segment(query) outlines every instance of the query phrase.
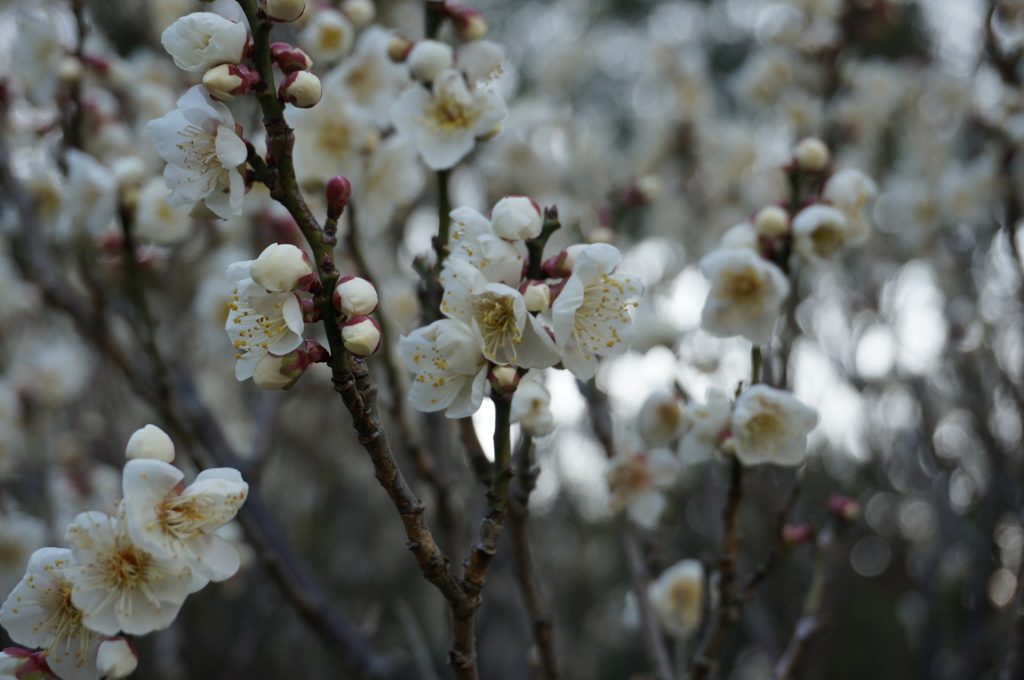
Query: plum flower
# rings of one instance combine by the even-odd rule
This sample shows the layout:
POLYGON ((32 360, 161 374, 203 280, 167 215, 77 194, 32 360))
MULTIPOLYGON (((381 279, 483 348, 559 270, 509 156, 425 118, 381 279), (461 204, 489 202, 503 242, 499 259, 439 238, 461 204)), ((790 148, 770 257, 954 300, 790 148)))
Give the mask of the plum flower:
POLYGON ((446 409, 446 415, 451 418, 465 417, 475 412, 481 405, 487 383, 487 362, 480 349, 480 339, 469 327, 457 321, 442 319, 401 338, 400 343, 401 354, 408 368, 418 374, 409 391, 409 400, 417 409, 428 412, 446 409))
POLYGON ((239 554, 230 543, 211 532, 233 519, 248 494, 248 487, 237 470, 230 468, 207 469, 201 472, 193 483, 180 492, 176 490, 185 475, 177 467, 159 460, 139 458, 128 461, 123 472, 123 506, 129 536, 136 545, 154 555, 179 560, 191 571, 193 580, 191 591, 197 590, 209 581, 222 581, 235 574, 239 566, 239 554))
POLYGON ((499 237, 494 231, 491 221, 476 210, 466 207, 461 207, 452 211, 449 216, 451 220, 451 236, 449 242, 450 253, 440 277, 442 284, 447 284, 451 273, 451 264, 455 259, 464 260, 474 267, 492 283, 502 283, 516 288, 522 279, 523 259, 514 244, 499 237))
POLYGON ((38 550, 30 557, 25 576, 9 595, 0 610, 0 621, 15 642, 31 647, 40 647, 46 650, 46 660, 53 671, 67 680, 96 680, 101 675, 96 668, 95 654, 102 637, 84 625, 82 611, 71 600, 73 586, 68 573, 76 566, 70 549, 47 547, 38 550))
POLYGON ((558 353, 550 336, 537 318, 527 312, 525 302, 519 291, 504 284, 490 282, 476 269, 465 261, 456 259, 451 262, 451 274, 446 284, 441 310, 444 315, 466 324, 481 337, 483 354, 496 364, 513 365, 529 368, 543 368, 554 365, 558 360, 558 353))
POLYGON ((411 135, 424 161, 432 170, 450 169, 473 149, 476 138, 486 135, 507 116, 507 107, 497 95, 487 90, 469 90, 462 75, 454 69, 448 69, 434 81, 431 92, 420 86, 410 88, 400 95, 390 109, 392 120, 397 130, 411 135))
POLYGON ((245 188, 243 177, 239 169, 246 161, 247 151, 245 143, 237 133, 233 116, 224 104, 212 100, 204 86, 195 86, 187 91, 177 102, 177 108, 161 118, 150 122, 147 127, 149 135, 158 152, 168 163, 164 172, 164 178, 171 193, 167 200, 168 206, 175 207, 203 200, 212 213, 223 219, 240 214, 245 188))
POLYGON ((701 261, 702 273, 711 280, 711 289, 702 311, 702 325, 707 332, 718 337, 741 335, 756 343, 764 343, 770 340, 775 323, 781 313, 781 307, 790 290, 789 281, 780 269, 751 250, 744 248, 721 248, 706 255, 701 261))
POLYGON ((238 64, 243 60, 248 34, 245 26, 210 12, 197 12, 182 17, 169 26, 161 36, 161 42, 178 67, 189 72, 202 73, 215 66, 222 64, 238 64))
POLYGON ((643 285, 637 276, 611 273, 620 259, 619 249, 607 244, 593 244, 583 248, 576 257, 571 274, 551 308, 555 341, 561 351, 565 367, 582 381, 593 377, 597 369, 597 356, 614 356, 626 352, 633 330, 632 320, 627 310, 636 304, 632 301, 643 294, 643 285))
POLYGON ((251 378, 259 360, 269 352, 280 356, 292 351, 301 344, 304 325, 301 306, 297 295, 292 291, 271 292, 254 282, 250 275, 251 260, 232 264, 228 271, 228 277, 235 286, 225 327, 227 333, 237 351, 236 378, 240 381, 251 378))
POLYGON ((606 474, 611 493, 610 506, 614 512, 626 510, 630 518, 640 526, 649 529, 654 528, 668 503, 664 493, 676 482, 681 466, 674 454, 666 449, 653 449, 649 451, 636 451, 625 448, 608 462, 606 474))
POLYGON ((91 629, 108 636, 123 631, 129 634, 144 634, 170 625, 188 594, 191 577, 190 571, 174 559, 160 558, 142 549, 131 540, 123 514, 111 516, 95 511, 80 513, 68 530, 67 537, 79 566, 68 571, 72 584, 71 601, 82 613, 82 622, 91 629))
POLYGON ((679 639, 687 639, 700 625, 704 590, 704 566, 699 560, 685 559, 668 568, 654 581, 648 585, 648 596, 658 621, 665 631, 679 639))
POLYGON ((786 466, 799 465, 805 458, 807 435, 817 425, 818 413, 787 392, 759 384, 751 387, 740 394, 735 403, 731 423, 731 430, 737 458, 746 466, 768 463, 786 466))

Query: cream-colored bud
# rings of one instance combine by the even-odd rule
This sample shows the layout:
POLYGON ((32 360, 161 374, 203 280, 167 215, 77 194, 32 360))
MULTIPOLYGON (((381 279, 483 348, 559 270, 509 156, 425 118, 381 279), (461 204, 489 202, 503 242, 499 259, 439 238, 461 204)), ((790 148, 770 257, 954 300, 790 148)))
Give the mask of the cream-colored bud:
POLYGON ((648 204, 652 203, 662 195, 664 188, 664 183, 659 176, 652 174, 647 174, 636 179, 635 184, 635 188, 640 197, 648 204))
POLYGON ((227 102, 234 101, 240 94, 245 81, 237 73, 232 71, 232 65, 222 64, 212 68, 205 72, 202 81, 212 97, 220 101, 227 102))
POLYGON ((345 323, 341 328, 342 339, 346 349, 351 353, 357 356, 364 357, 372 355, 379 349, 381 336, 379 324, 371 318, 364 316, 355 318, 345 323))
POLYGON ((284 101, 298 108, 310 108, 318 103, 322 96, 322 86, 319 78, 309 71, 297 71, 286 78, 279 87, 279 94, 284 101))
POLYGON ((541 282, 531 282, 522 293, 526 308, 528 312, 544 313, 550 308, 552 295, 550 287, 546 284, 541 282))
POLYGON ((494 366, 490 372, 489 379, 492 388, 497 392, 501 394, 509 394, 515 391, 520 381, 520 376, 517 370, 514 366, 494 366))
POLYGON ((349 318, 368 315, 374 312, 378 305, 378 294, 373 284, 362 278, 349 276, 342 279, 336 287, 333 298, 335 307, 338 312, 349 318))
POLYGON ((267 0, 265 8, 265 12, 268 18, 275 22, 286 23, 292 22, 301 17, 306 8, 306 0, 267 0))
POLYGON ((146 458, 160 460, 167 463, 172 463, 175 455, 174 444, 168 435, 160 427, 150 424, 134 432, 127 443, 126 450, 127 459, 146 458))
POLYGON ((407 58, 413 44, 411 40, 400 34, 395 33, 390 36, 387 48, 387 52, 389 57, 393 62, 400 63, 404 62, 407 58))
POLYGON ((506 196, 497 203, 492 210, 491 219, 494 233, 501 238, 508 240, 525 240, 537 237, 541 232, 543 224, 543 218, 539 206, 532 200, 524 196, 506 196))
POLYGON ((96 653, 96 667, 100 674, 110 680, 117 680, 128 677, 135 671, 138 664, 137 654, 129 641, 122 637, 115 637, 103 641, 99 646, 96 653))
POLYGON ((815 172, 825 169, 828 165, 830 161, 830 155, 828 147, 822 140, 812 137, 802 139, 798 142, 794 150, 794 158, 799 169, 804 171, 815 172))
POLYGON ((312 266, 307 255, 295 245, 274 243, 269 245, 251 265, 250 276, 254 282, 271 292, 280 292, 294 290, 310 282, 313 272, 312 266))
POLYGON ((771 205, 761 209, 755 216, 754 221, 754 225, 758 235, 768 238, 776 238, 784 235, 788 233, 790 229, 790 220, 788 212, 784 209, 778 206, 771 205))
POLYGON ((408 54, 407 61, 410 73, 414 78, 422 82, 432 82, 443 73, 452 67, 454 60, 454 51, 448 44, 433 40, 423 40, 416 43, 408 54))
POLYGON ((376 17, 376 8, 374 4, 371 0, 345 0, 340 7, 341 10, 357 28, 363 28, 371 24, 376 17))

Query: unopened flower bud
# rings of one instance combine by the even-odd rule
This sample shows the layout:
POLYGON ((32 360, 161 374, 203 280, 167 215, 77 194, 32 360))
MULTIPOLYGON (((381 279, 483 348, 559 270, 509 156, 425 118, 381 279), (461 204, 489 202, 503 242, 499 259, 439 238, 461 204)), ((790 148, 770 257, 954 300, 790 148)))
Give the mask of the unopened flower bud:
POLYGON ((49 667, 47 661, 47 654, 45 650, 35 652, 15 647, 4 648, 0 656, 0 677, 14 677, 20 680, 57 680, 57 677, 49 667))
POLYGON ((212 98, 221 101, 227 102, 235 100, 239 96, 248 92, 261 80, 258 73, 245 65, 221 64, 210 69, 203 75, 203 84, 207 89, 212 98))
POLYGON ((546 261, 544 265, 544 270, 549 278, 564 278, 571 275, 575 260, 579 253, 585 246, 585 244, 574 244, 565 248, 558 254, 546 261))
POLYGON ((447 9, 456 35, 462 41, 469 42, 481 39, 487 34, 488 28, 487 24, 480 12, 472 8, 456 5, 448 5, 447 9))
POLYGON ((539 205, 531 199, 524 196, 506 196, 495 205, 490 216, 494 233, 505 240, 524 240, 537 237, 541 232, 543 224, 542 212, 539 205))
POLYGON ((794 151, 794 159, 798 168, 803 171, 810 172, 817 172, 826 168, 830 161, 829 149, 823 141, 817 138, 810 137, 800 140, 796 145, 794 151))
POLYGON ((253 381, 260 389, 277 390, 289 390, 303 376, 312 363, 305 349, 297 349, 284 355, 279 356, 269 353, 265 354, 256 364, 253 375, 253 381))
POLYGON ((805 524, 785 524, 782 530, 782 540, 784 545, 791 547, 804 543, 810 538, 811 532, 810 527, 805 524))
POLYGON ((266 5, 264 10, 268 19, 275 22, 284 23, 292 22, 301 17, 305 10, 306 6, 306 0, 266 0, 266 5))
POLYGON ((378 305, 378 297, 376 289, 372 283, 359 277, 347 276, 341 279, 334 290, 333 301, 336 310, 348 318, 366 316, 374 312, 378 305))
POLYGON ((273 243, 269 245, 251 265, 250 276, 254 282, 271 292, 279 292, 295 290, 307 285, 314 279, 312 264, 304 251, 294 245, 273 243))
POLYGON ((387 48, 387 53, 390 59, 396 63, 402 63, 406 61, 413 46, 413 41, 398 33, 393 33, 390 38, 387 48))
POLYGON ((855 521, 860 515, 860 505, 856 500, 840 494, 835 493, 830 496, 827 501, 827 511, 842 521, 849 522, 855 521))
POLYGON ((340 7, 341 10, 357 28, 363 28, 371 24, 376 17, 376 8, 374 4, 371 0, 345 0, 340 7))
POLYGON ((134 432, 131 436, 126 446, 126 457, 130 459, 143 458, 155 459, 168 463, 172 463, 175 455, 174 444, 168 435, 161 428, 148 423, 146 426, 134 432))
POLYGON ((754 226, 758 235, 764 237, 773 239, 784 235, 788 233, 790 229, 790 220, 788 212, 784 209, 778 206, 771 205, 764 208, 757 212, 754 218, 754 226))
POLYGON ((377 321, 367 316, 360 316, 351 319, 343 324, 340 329, 345 348, 352 354, 359 357, 364 357, 372 355, 379 349, 381 336, 380 327, 377 321))
POLYGON ((539 281, 529 281, 522 286, 520 291, 523 297, 527 311, 531 312, 542 313, 546 312, 550 307, 552 294, 550 286, 543 282, 539 281))
POLYGON ((488 375, 488 380, 492 388, 496 393, 505 395, 514 393, 520 381, 520 376, 517 370, 514 366, 493 366, 488 375))
POLYGON ((344 177, 336 176, 328 180, 325 189, 325 193, 328 205, 328 217, 332 219, 337 219, 341 215, 345 208, 351 195, 352 189, 350 181, 344 177))
POLYGON ((444 72, 452 67, 454 60, 454 53, 452 48, 447 44, 430 39, 417 42, 410 51, 406 61, 411 75, 416 79, 422 82, 432 82, 444 72))
POLYGON ((103 641, 97 649, 96 666, 100 674, 110 680, 116 680, 127 677, 135 671, 138 664, 138 658, 136 650, 130 641, 123 637, 114 637, 103 641))
POLYGON ((272 62, 286 75, 299 71, 307 71, 311 69, 313 65, 312 59, 302 50, 287 43, 274 43, 270 46, 272 62))
POLYGON ((287 76, 280 84, 278 92, 282 100, 298 108, 311 108, 319 102, 322 96, 322 87, 319 78, 309 71, 297 71, 287 76))
POLYGON ((658 175, 652 174, 648 174, 639 177, 635 180, 634 185, 638 197, 642 200, 645 205, 650 205, 660 197, 664 190, 664 182, 658 175))

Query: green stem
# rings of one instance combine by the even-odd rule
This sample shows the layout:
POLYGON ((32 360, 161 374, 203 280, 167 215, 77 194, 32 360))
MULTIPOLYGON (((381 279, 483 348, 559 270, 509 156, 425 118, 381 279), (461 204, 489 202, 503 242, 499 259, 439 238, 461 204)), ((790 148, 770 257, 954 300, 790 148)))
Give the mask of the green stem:
POLYGON ((490 489, 488 496, 489 508, 492 512, 504 513, 506 509, 508 488, 514 472, 511 463, 511 395, 500 395, 491 393, 495 408, 494 461, 490 489))
POLYGON ((437 236, 433 239, 433 244, 436 255, 436 262, 434 272, 435 276, 440 273, 448 253, 448 244, 450 236, 450 213, 452 209, 449 191, 449 185, 450 169, 446 169, 437 171, 438 209, 438 216, 439 222, 437 236))

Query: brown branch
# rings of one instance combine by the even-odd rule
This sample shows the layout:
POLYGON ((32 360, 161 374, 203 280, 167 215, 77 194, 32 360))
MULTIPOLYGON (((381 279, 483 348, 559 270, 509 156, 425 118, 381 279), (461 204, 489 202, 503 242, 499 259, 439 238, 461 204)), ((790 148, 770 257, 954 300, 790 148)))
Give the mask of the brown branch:
POLYGON ((763 562, 748 575, 738 597, 740 606, 749 601, 752 597, 756 589, 771 573, 777 565, 783 551, 784 545, 783 530, 795 506, 801 490, 807 466, 803 466, 795 474, 790 491, 785 502, 777 514, 774 530, 772 547, 763 562))

